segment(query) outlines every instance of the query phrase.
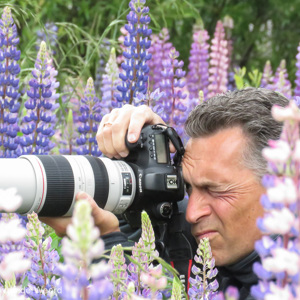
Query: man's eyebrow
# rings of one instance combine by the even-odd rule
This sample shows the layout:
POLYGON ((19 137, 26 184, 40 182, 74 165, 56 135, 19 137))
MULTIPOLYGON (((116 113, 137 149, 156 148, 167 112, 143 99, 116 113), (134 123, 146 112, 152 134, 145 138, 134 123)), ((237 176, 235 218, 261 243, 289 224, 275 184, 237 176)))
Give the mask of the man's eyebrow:
MULTIPOLYGON (((208 181, 202 181, 204 182, 196 183, 195 185, 196 187, 203 188, 211 187, 215 188, 216 187, 220 187, 220 184, 214 183, 216 182, 208 181)), ((189 187, 192 185, 189 182, 185 181, 186 186, 189 187)))

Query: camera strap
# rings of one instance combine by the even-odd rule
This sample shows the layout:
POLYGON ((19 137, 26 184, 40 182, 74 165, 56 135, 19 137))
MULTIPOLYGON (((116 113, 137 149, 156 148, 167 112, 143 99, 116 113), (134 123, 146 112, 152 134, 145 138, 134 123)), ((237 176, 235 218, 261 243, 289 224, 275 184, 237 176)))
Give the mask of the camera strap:
POLYGON ((159 230, 155 232, 158 234, 156 239, 156 245, 157 249, 160 253, 161 257, 171 264, 179 273, 179 278, 184 285, 187 293, 189 286, 189 281, 193 260, 197 246, 196 242, 192 236, 190 232, 190 228, 189 224, 185 220, 185 216, 184 212, 179 211, 177 203, 174 203, 174 210, 172 216, 168 222, 159 225, 159 230))

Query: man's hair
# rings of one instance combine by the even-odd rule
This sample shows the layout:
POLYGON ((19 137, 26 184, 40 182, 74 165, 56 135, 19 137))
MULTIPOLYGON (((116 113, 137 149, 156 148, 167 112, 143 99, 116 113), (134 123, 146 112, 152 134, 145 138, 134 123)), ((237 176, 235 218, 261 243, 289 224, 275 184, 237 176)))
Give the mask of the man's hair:
POLYGON ((279 139, 282 129, 282 124, 274 120, 271 114, 271 107, 276 104, 280 106, 287 106, 289 101, 282 95, 273 91, 261 88, 244 88, 246 89, 224 93, 211 98, 199 105, 190 113, 185 125, 185 132, 192 138, 205 137, 216 133, 220 130, 237 126, 241 127, 243 132, 248 139, 248 144, 243 154, 244 165, 253 171, 260 179, 266 172, 266 162, 261 153, 263 148, 267 146, 269 140, 275 140, 279 139))

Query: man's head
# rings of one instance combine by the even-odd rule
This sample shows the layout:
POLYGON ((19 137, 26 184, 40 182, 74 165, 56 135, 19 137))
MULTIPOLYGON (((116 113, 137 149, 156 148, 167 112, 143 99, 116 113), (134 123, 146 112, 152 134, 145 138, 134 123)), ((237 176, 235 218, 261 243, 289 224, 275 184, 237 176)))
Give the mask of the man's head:
POLYGON ((192 225, 192 232, 197 240, 206 236, 210 238, 213 253, 217 265, 226 265, 236 262, 251 252, 254 247, 254 241, 260 238, 261 234, 256 225, 256 219, 264 213, 260 203, 260 197, 264 190, 260 182, 261 177, 266 171, 266 163, 261 154, 262 149, 268 144, 268 140, 279 138, 282 126, 271 117, 271 109, 274 104, 284 106, 288 105, 288 100, 274 92, 264 89, 247 88, 243 90, 231 92, 214 97, 196 107, 190 115, 186 123, 186 132, 191 138, 187 144, 185 156, 183 162, 183 173, 188 185, 188 190, 190 197, 186 213, 186 218, 192 225))

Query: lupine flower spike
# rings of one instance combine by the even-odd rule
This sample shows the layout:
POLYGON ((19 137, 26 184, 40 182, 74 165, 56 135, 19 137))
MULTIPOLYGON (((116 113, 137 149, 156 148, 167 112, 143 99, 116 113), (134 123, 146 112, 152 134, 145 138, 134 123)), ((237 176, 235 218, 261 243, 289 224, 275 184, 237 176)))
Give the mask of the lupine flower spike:
POLYGON ((259 228, 264 234, 263 238, 255 243, 255 247, 261 258, 262 263, 254 263, 254 271, 260 279, 259 284, 251 288, 251 292, 254 297, 259 300, 272 299, 299 299, 299 294, 296 289, 299 284, 300 261, 299 244, 299 182, 300 176, 299 172, 300 168, 300 138, 299 134, 300 112, 295 102, 291 100, 289 105, 284 108, 276 106, 272 107, 272 114, 275 120, 279 122, 283 122, 283 129, 280 140, 274 141, 269 141, 269 147, 263 149, 263 155, 268 163, 268 173, 263 179, 263 183, 267 190, 266 195, 262 195, 261 202, 265 210, 265 214, 263 218, 259 218, 257 222, 259 228))
POLYGON ((104 243, 100 236, 99 228, 94 227, 93 217, 91 215, 91 207, 87 200, 78 200, 75 205, 71 224, 67 228, 67 236, 62 239, 62 253, 64 257, 64 264, 60 263, 58 265, 57 272, 61 277, 57 283, 57 290, 62 290, 61 299, 84 300, 102 300, 107 299, 113 293, 113 285, 106 279, 110 272, 110 268, 108 264, 102 260, 98 262, 91 262, 101 257, 104 251, 104 243))
POLYGON ((81 100, 80 115, 78 119, 81 124, 78 129, 80 135, 77 139, 77 143, 79 147, 77 149, 77 154, 84 155, 89 155, 98 156, 102 155, 98 147, 96 139, 96 135, 101 118, 101 106, 99 98, 96 97, 95 92, 93 80, 90 76, 87 82, 85 90, 84 96, 81 100))
POLYGON ((264 70, 262 75, 261 86, 261 87, 269 89, 272 89, 274 79, 273 74, 272 67, 270 61, 268 60, 265 65, 264 70))
POLYGON ((223 93, 227 91, 228 75, 229 61, 228 57, 228 53, 227 42, 225 38, 225 34, 223 25, 221 21, 218 21, 216 27, 215 31, 214 36, 211 43, 210 62, 209 73, 210 73, 209 80, 210 83, 208 87, 209 92, 208 97, 212 97, 219 93, 223 93))
POLYGON ((200 240, 197 251, 197 256, 196 254, 194 258, 196 263, 200 264, 202 267, 200 268, 195 265, 194 264, 192 268, 192 272, 195 276, 195 278, 190 277, 189 281, 191 286, 188 292, 189 296, 191 300, 203 299, 208 300, 212 299, 217 294, 216 291, 219 286, 217 280, 213 278, 217 275, 218 271, 215 267, 215 261, 212 255, 211 249, 208 237, 200 240))
POLYGON ((197 98, 199 90, 203 90, 204 98, 206 98, 208 92, 207 88, 209 83, 208 79, 209 77, 208 73, 209 61, 208 63, 209 55, 209 43, 208 45, 209 36, 207 30, 201 29, 194 32, 193 37, 193 41, 190 52, 188 69, 189 69, 187 76, 187 86, 189 93, 189 99, 197 98))
POLYGON ((182 286, 181 282, 177 279, 174 278, 173 282, 172 291, 172 295, 171 300, 181 300, 182 298, 182 286))
POLYGON ((272 89, 273 90, 282 94, 289 99, 291 98, 292 91, 291 90, 291 84, 288 78, 288 72, 287 74, 286 64, 285 60, 281 60, 280 64, 276 71, 274 78, 272 89))
POLYGON ((163 28, 158 35, 152 34, 151 37, 151 45, 149 49, 149 53, 153 56, 148 62, 149 68, 150 69, 149 74, 149 83, 148 90, 153 91, 160 87, 160 83, 162 79, 162 72, 164 68, 163 61, 169 58, 170 49, 174 47, 169 40, 170 38, 169 33, 167 28, 163 28))
POLYGON ((54 127, 56 120, 55 110, 58 106, 56 99, 60 96, 55 92, 59 85, 59 84, 56 80, 57 72, 53 66, 47 50, 45 42, 41 42, 40 49, 37 56, 34 69, 32 73, 33 78, 29 82, 30 89, 27 92, 29 99, 25 102, 26 114, 23 119, 22 130, 24 135, 20 140, 20 154, 49 154, 50 150, 55 146, 51 139, 55 132, 54 127))
POLYGON ((121 82, 119 78, 119 70, 116 59, 116 53, 115 48, 112 48, 111 51, 109 59, 105 67, 105 72, 102 77, 101 89, 102 93, 102 98, 101 102, 102 110, 102 115, 103 115, 110 112, 113 107, 117 107, 119 102, 117 100, 117 96, 118 92, 117 87, 121 82))
POLYGON ((18 120, 18 114, 20 106, 18 99, 20 97, 19 88, 19 80, 17 76, 20 72, 20 68, 17 62, 20 58, 20 52, 16 47, 19 42, 19 39, 17 35, 17 29, 11 14, 11 10, 9 7, 5 7, 0 22, 0 157, 17 157, 16 151, 18 144, 17 132, 19 131, 18 120))
POLYGON ((49 236, 43 240, 43 236, 45 231, 44 227, 38 218, 37 214, 33 212, 34 213, 28 215, 27 231, 28 241, 25 242, 26 252, 26 257, 32 261, 31 269, 25 274, 28 280, 28 284, 25 290, 27 296, 36 299, 59 299, 55 292, 56 281, 55 274, 55 266, 59 260, 58 252, 54 249, 51 250, 52 238, 49 236))
POLYGON ((113 291, 113 298, 111 299, 119 299, 123 292, 123 297, 127 287, 126 283, 128 279, 127 267, 127 263, 126 265, 125 260, 123 249, 121 245, 117 245, 112 248, 110 257, 109 264, 111 267, 110 279, 114 286, 113 291))
MULTIPOLYGON (((13 252, 6 253, 2 253, 0 265, 0 298, 4 300, 16 299, 17 300, 25 300, 24 296, 21 292, 22 288, 21 283, 15 278, 19 278, 31 267, 31 261, 24 257, 25 251, 22 245, 26 234, 26 230, 21 224, 21 220, 18 218, 2 218, 0 222, 0 240, 1 248, 4 248, 6 244, 19 244, 20 248, 15 248, 13 252)), ((8 212, 14 211, 21 205, 22 199, 16 192, 17 192, 15 188, 4 190, 0 190, 0 210, 8 212)))
POLYGON ((183 132, 183 125, 187 117, 187 109, 183 102, 183 101, 187 96, 183 89, 185 85, 185 71, 182 70, 184 62, 178 60, 179 56, 179 52, 174 48, 172 48, 169 53, 169 58, 163 61, 164 70, 162 72, 162 80, 160 86, 161 91, 164 92, 162 99, 164 110, 164 112, 161 116, 164 120, 167 123, 171 126, 175 127, 175 128, 180 136, 183 132))
POLYGON ((128 49, 122 53, 126 60, 121 65, 124 72, 119 75, 123 82, 117 89, 122 93, 116 97, 122 103, 127 103, 131 104, 137 92, 143 93, 145 94, 147 90, 148 75, 149 69, 147 62, 152 57, 148 52, 151 42, 148 37, 152 34, 152 29, 147 29, 151 19, 148 15, 149 8, 145 6, 146 0, 131 0, 129 3, 130 11, 127 16, 128 24, 125 25, 125 29, 128 31, 129 35, 125 37, 124 44, 128 49))
POLYGON ((58 35, 57 37, 58 28, 54 23, 50 22, 45 24, 44 28, 37 30, 37 50, 39 50, 40 45, 42 41, 46 41, 48 43, 47 44, 51 50, 52 54, 55 55, 56 53, 55 48, 57 48, 57 41, 58 35))
POLYGON ((296 56, 296 75, 295 84, 294 95, 299 97, 300 95, 300 42, 297 48, 298 52, 296 56))
POLYGON ((69 109, 68 114, 66 120, 66 124, 65 128, 62 129, 61 137, 59 137, 59 141, 61 145, 59 150, 61 154, 70 155, 77 153, 77 151, 76 142, 78 137, 78 133, 75 129, 74 127, 75 121, 74 123, 73 113, 72 109, 69 109))

